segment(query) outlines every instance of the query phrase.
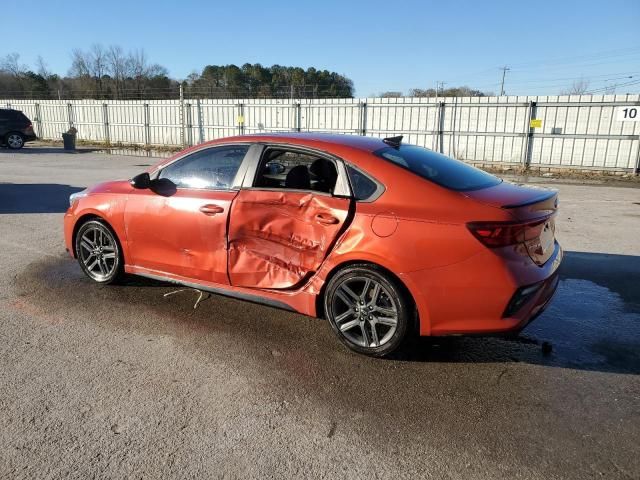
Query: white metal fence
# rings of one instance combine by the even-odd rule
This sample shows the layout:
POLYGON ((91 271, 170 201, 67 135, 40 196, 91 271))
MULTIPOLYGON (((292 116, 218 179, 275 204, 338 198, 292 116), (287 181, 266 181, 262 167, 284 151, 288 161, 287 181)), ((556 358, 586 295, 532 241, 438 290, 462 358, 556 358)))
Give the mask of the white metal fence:
POLYGON ((627 171, 638 171, 640 158, 640 95, 584 95, 579 96, 451 98, 387 98, 298 100, 254 99, 221 100, 209 99, 118 101, 88 100, 0 100, 0 106, 23 110, 33 121, 38 136, 49 139, 57 138, 71 126, 77 127, 79 139, 103 142, 148 145, 191 145, 234 134, 285 131, 317 131, 367 135, 383 137, 403 134, 407 142, 425 146, 471 163, 627 171), (637 117, 628 116, 635 110, 637 117))

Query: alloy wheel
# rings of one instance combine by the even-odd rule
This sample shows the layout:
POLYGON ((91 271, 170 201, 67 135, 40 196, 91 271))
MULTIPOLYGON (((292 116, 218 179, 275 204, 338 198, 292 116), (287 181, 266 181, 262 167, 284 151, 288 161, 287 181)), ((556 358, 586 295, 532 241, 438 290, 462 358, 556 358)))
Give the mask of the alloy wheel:
POLYGON ((398 307, 393 296, 384 285, 375 279, 367 276, 357 276, 346 279, 337 287, 332 303, 332 315, 339 332, 350 342, 361 347, 370 348, 380 347, 388 342, 393 337, 398 325, 398 307))
POLYGON ((12 149, 21 149, 24 144, 24 142, 22 136, 18 134, 9 134, 7 137, 6 141, 8 146, 12 149))
POLYGON ((109 230, 98 223, 94 223, 82 231, 77 250, 80 260, 85 268, 86 273, 93 279, 97 281, 104 281, 112 276, 117 267, 118 254, 116 242, 113 236, 109 230))

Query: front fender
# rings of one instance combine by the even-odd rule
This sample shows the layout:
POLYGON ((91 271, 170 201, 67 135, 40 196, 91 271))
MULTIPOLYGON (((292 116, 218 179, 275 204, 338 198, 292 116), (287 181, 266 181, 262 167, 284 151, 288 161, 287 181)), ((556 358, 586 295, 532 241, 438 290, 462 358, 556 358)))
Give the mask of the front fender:
POLYGON ((126 230, 124 224, 124 210, 126 202, 126 196, 116 197, 110 194, 91 194, 76 201, 66 212, 64 218, 64 227, 65 245, 68 252, 76 259, 76 254, 74 246, 74 237, 77 230, 84 221, 89 218, 99 218, 106 222, 114 231, 119 241, 125 260, 125 264, 129 255, 126 234, 126 230))

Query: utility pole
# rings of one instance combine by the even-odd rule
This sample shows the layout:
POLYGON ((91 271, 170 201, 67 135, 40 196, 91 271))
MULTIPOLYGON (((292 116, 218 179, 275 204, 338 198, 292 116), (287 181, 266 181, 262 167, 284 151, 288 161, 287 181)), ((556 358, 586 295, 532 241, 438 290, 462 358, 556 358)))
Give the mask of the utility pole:
POLYGON ((504 66, 500 69, 504 72, 502 74, 501 91, 500 96, 504 96, 505 92, 504 88, 504 84, 505 80, 506 72, 510 70, 510 68, 506 66, 504 66))

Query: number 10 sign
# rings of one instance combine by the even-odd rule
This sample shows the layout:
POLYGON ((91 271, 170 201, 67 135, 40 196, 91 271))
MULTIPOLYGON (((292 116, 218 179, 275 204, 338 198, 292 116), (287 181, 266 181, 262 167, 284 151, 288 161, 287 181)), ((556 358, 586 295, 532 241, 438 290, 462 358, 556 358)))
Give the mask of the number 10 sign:
POLYGON ((640 106, 623 106, 616 109, 616 120, 621 121, 631 121, 640 122, 640 106))

